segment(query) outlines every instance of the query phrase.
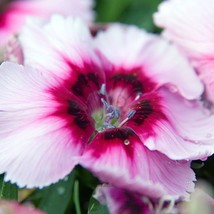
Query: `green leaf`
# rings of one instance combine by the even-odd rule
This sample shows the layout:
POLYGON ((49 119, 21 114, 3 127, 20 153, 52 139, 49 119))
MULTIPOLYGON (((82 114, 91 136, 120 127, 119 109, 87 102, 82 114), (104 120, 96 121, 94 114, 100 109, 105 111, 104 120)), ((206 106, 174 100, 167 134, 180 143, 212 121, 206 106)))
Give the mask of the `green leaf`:
POLYGON ((104 205, 101 204, 92 196, 89 203, 88 214, 109 214, 108 208, 104 205))
POLYGON ((81 213, 84 214, 88 212, 88 208, 89 202, 94 191, 97 185, 100 183, 98 179, 89 171, 85 169, 80 166, 77 166, 75 169, 76 175, 73 196, 72 201, 73 199, 73 203, 71 207, 73 209, 68 210, 67 214, 74 213, 78 214, 77 213, 77 208, 80 210, 78 207, 78 205, 81 209, 81 213))
POLYGON ((97 21, 100 22, 109 22, 114 21, 118 19, 125 9, 127 9, 131 3, 132 0, 98 0, 97 3, 97 21))
POLYGON ((157 12, 157 8, 161 1, 162 0, 133 0, 132 3, 128 9, 121 14, 119 21, 125 23, 130 24, 134 24, 151 32, 157 31, 158 30, 155 26, 153 22, 153 15, 156 10, 157 12))
MULTIPOLYGON (((80 188, 82 185, 86 186, 91 189, 94 190, 99 183, 100 183, 98 179, 89 171, 80 166, 78 166, 75 168, 77 177, 80 183, 80 188)), ((85 186, 84 188, 86 188, 85 186)))
POLYGON ((4 179, 4 175, 0 175, 0 199, 9 199, 18 200, 18 187, 14 184, 9 183, 11 182, 5 182, 4 179))
POLYGON ((96 0, 97 4, 96 8, 97 12, 97 22, 120 22, 128 24, 133 24, 145 29, 151 32, 157 32, 160 30, 154 25, 153 20, 153 13, 158 10, 157 9, 158 5, 160 4, 161 0, 96 0))
POLYGON ((71 196, 72 196, 73 189, 75 177, 75 173, 73 171, 71 174, 64 179, 59 182, 48 187, 44 188, 40 190, 37 190, 27 199, 32 201, 36 206, 38 208, 44 211, 48 214, 64 214, 69 204, 71 196))

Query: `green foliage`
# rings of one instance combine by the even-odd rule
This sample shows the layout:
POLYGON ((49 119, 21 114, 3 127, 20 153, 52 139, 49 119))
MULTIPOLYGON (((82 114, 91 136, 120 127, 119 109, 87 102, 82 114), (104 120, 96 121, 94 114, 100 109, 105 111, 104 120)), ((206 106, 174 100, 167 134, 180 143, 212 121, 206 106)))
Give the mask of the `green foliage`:
POLYGON ((112 0, 98 0, 97 3, 97 21, 100 22, 107 22, 118 21, 122 13, 127 9, 128 9, 131 4, 132 0, 116 0, 118 1, 112 0))
POLYGON ((48 214, 68 214, 73 213, 80 214, 84 214, 88 212, 88 204, 92 194, 94 190, 99 182, 92 174, 83 168, 78 165, 70 174, 69 176, 55 184, 49 186, 42 189, 36 189, 28 198, 23 201, 24 202, 30 201, 38 208, 44 211, 48 214))
MULTIPOLYGON (((207 161, 203 162, 200 161, 198 164, 198 161, 197 160, 197 164, 203 165, 201 166, 203 167, 197 168, 193 168, 196 173, 197 178, 200 179, 200 178, 206 181, 212 185, 213 187, 214 185, 214 166, 213 168, 214 164, 214 155, 210 157, 209 157, 207 161)), ((194 166, 196 161, 195 161, 191 164, 194 166)))
POLYGON ((74 199, 75 209, 77 214, 81 214, 80 202, 79 197, 79 183, 77 179, 74 184, 74 199))
POLYGON ((91 197, 89 204, 88 213, 89 214, 109 214, 109 212, 106 206, 103 205, 98 202, 95 198, 91 197))
POLYGON ((18 198, 18 187, 14 184, 9 183, 11 182, 5 182, 4 179, 4 175, 0 175, 0 199, 10 199, 17 200, 18 198))
POLYGON ((75 173, 73 172, 68 176, 64 179, 57 183, 45 188, 36 190, 34 192, 27 200, 31 201, 40 209, 45 211, 46 213, 51 214, 64 214, 68 206, 72 196, 73 189, 75 178, 75 173))
POLYGON ((97 22, 120 22, 128 24, 133 24, 152 32, 156 32, 158 30, 154 25, 152 19, 152 17, 153 13, 157 10, 158 4, 162 1, 160 0, 97 0, 97 22))

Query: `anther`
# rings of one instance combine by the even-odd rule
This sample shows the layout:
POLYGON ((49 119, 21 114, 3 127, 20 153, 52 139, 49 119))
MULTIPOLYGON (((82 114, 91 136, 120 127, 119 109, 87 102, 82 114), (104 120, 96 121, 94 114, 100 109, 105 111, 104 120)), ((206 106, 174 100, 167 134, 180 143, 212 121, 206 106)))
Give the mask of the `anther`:
POLYGON ((103 128, 108 128, 106 129, 110 128, 114 128, 116 127, 106 122, 103 123, 103 128))
POLYGON ((102 97, 101 100, 102 104, 103 102, 104 108, 105 109, 107 113, 112 113, 114 111, 114 107, 113 106, 108 104, 102 97))
POLYGON ((127 118, 126 118, 120 123, 118 127, 120 127, 125 124, 128 120, 132 118, 136 112, 136 110, 131 110, 128 114, 127 118))
POLYGON ((105 95, 106 95, 106 85, 104 84, 101 85, 100 94, 105 95))
POLYGON ((105 96, 105 98, 107 101, 107 103, 111 103, 109 102, 109 98, 107 94, 106 88, 106 84, 102 84, 99 92, 100 94, 105 96))
POLYGON ((139 92, 136 94, 135 101, 139 99, 142 95, 142 94, 143 93, 139 92))
POLYGON ((102 98, 101 97, 101 101, 103 104, 105 109, 107 110, 109 106, 109 104, 102 98))
POLYGON ((119 119, 120 115, 120 113, 119 109, 114 109, 114 118, 119 119))
POLYGON ((131 110, 128 114, 127 118, 130 119, 133 117, 136 112, 136 110, 131 110))

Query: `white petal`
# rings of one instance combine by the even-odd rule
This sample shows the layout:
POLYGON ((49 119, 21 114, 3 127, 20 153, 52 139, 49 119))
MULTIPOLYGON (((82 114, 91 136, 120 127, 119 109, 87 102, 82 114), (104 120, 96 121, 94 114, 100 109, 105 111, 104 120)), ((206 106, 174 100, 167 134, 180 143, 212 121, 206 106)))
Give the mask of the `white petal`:
POLYGON ((145 145, 150 149, 159 151, 165 154, 172 159, 179 160, 185 159, 189 160, 200 159, 205 159, 214 153, 214 137, 213 133, 214 121, 214 115, 210 114, 209 110, 205 109, 201 104, 195 101, 187 101, 177 94, 164 91, 163 95, 164 99, 164 111, 169 121, 160 121, 156 123, 155 132, 157 136, 152 136, 145 141, 145 145))
POLYGON ((44 72, 48 72, 61 78, 65 79, 71 74, 72 70, 70 64, 75 65, 81 67, 85 63, 90 63, 91 61, 97 64, 99 64, 98 60, 93 50, 93 45, 91 36, 88 28, 84 25, 80 19, 64 18, 60 16, 55 15, 51 19, 50 23, 38 23, 38 20, 34 19, 29 20, 27 25, 23 29, 23 31, 20 35, 20 40, 23 47, 24 57, 24 64, 32 66, 44 72))
POLYGON ((57 115, 57 110, 63 103, 63 98, 66 102, 66 89, 62 92, 59 91, 62 103, 58 102, 51 93, 51 89, 57 88, 56 81, 50 77, 46 78, 39 72, 35 70, 11 63, 3 63, 0 68, 0 158, 0 173, 6 173, 5 179, 16 183, 21 187, 25 186, 30 187, 42 187, 48 185, 61 179, 70 172, 77 163, 77 158, 82 152, 84 146, 84 142, 87 141, 92 131, 85 130, 81 131, 74 123, 72 117, 65 114, 68 110, 66 106, 61 109, 57 115))
POLYGON ((90 23, 94 19, 95 15, 91 8, 95 5, 93 0, 78 0, 80 1, 72 0, 36 0, 26 1, 20 0, 22 1, 13 1, 9 3, 5 9, 1 12, 0 19, 3 21, 0 25, 0 39, 1 37, 0 46, 6 43, 7 39, 12 35, 20 31, 28 16, 35 16, 40 17, 46 20, 48 20, 52 14, 60 14, 64 16, 68 16, 81 17, 86 23, 90 23))
POLYGON ((213 60, 214 48, 213 42, 214 42, 213 36, 214 34, 214 12, 213 14, 214 6, 214 0, 207 0, 206 3, 202 0, 172 0, 170 1, 165 1, 159 5, 159 11, 154 15, 154 19, 157 25, 164 28, 164 35, 168 38, 176 43, 191 59, 195 59, 200 60, 212 57, 213 60))
POLYGON ((140 70, 148 77, 149 77, 160 86, 164 84, 168 84, 179 90, 182 95, 189 99, 193 99, 199 97, 203 91, 203 86, 192 67, 188 63, 188 62, 174 46, 160 37, 147 33, 135 27, 126 27, 119 25, 113 25, 108 28, 107 31, 99 33, 95 41, 98 51, 106 57, 110 61, 114 68, 119 70, 121 68, 128 70, 135 68, 140 70))
POLYGON ((193 191, 194 184, 193 183, 194 179, 194 174, 190 167, 190 162, 184 162, 171 160, 164 155, 156 151, 151 151, 145 147, 136 135, 125 137, 128 138, 124 141, 123 136, 125 129, 121 133, 119 129, 114 132, 104 133, 98 134, 92 142, 87 147, 80 162, 85 167, 90 170, 103 181, 120 188, 124 188, 124 189, 137 192, 153 198, 159 198, 166 194, 170 195, 176 198, 183 197, 188 197, 188 192, 193 191), (115 138, 111 137, 115 135, 115 138))

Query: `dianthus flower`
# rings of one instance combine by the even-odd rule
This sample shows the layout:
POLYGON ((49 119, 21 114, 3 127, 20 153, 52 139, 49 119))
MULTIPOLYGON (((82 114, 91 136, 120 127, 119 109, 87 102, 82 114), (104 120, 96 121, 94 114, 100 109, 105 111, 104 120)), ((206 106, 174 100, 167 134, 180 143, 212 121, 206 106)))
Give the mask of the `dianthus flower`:
POLYGON ((212 188, 206 184, 198 185, 197 181, 195 191, 191 195, 191 200, 188 201, 176 200, 168 195, 165 195, 159 199, 154 199, 138 193, 132 191, 128 191, 124 189, 117 188, 113 186, 104 184, 105 185, 100 185, 96 188, 95 192, 96 193, 92 196, 102 204, 107 206, 108 209, 111 214, 121 214, 119 213, 128 214, 188 214, 202 214, 200 213, 212 214, 214 211, 214 199, 210 197, 212 188), (209 196, 204 190, 206 186, 207 190, 210 194, 209 196), (197 187, 200 186, 202 187, 202 189, 197 187))
POLYGON ((97 200, 102 204, 107 206, 110 213, 113 214, 118 214, 122 213, 125 214, 154 214, 158 213, 165 214, 174 214, 172 213, 180 214, 179 210, 175 207, 175 203, 174 199, 169 196, 165 196, 159 200, 153 200, 143 195, 123 189, 117 188, 113 186, 107 185, 97 186, 95 193, 93 197, 97 200))
POLYGON ((48 19, 51 15, 55 13, 60 14, 66 16, 71 16, 80 17, 87 23, 92 21, 94 17, 93 10, 92 12, 93 1, 91 0, 46 0, 21 0, 17 1, 12 1, 9 3, 7 3, 0 13, 0 39, 1 37, 0 46, 2 46, 6 42, 11 35, 20 31, 22 26, 25 22, 27 16, 37 16, 41 18, 48 19))
POLYGON ((81 21, 70 18, 65 19, 59 16, 54 16, 49 23, 28 22, 19 38, 23 49, 25 67, 7 62, 0 66, 0 173, 5 173, 5 179, 16 183, 20 186, 35 187, 42 187, 57 181, 69 173, 73 168, 78 163, 90 170, 104 182, 112 183, 116 186, 157 198, 165 194, 169 194, 176 197, 188 195, 193 189, 194 174, 190 167, 190 161, 194 159, 205 159, 214 152, 213 142, 214 138, 211 134, 214 122, 214 118, 197 100, 203 91, 203 87, 191 67, 175 47, 157 36, 152 35, 132 26, 111 25, 104 31, 92 37, 90 31, 81 21))
POLYGON ((197 71, 201 80, 205 83, 206 95, 210 101, 214 102, 214 74, 213 70, 214 64, 214 15, 214 0, 207 0, 206 3, 202 0, 187 0, 183 1, 177 0, 172 0, 168 1, 165 1, 159 5, 159 10, 154 16, 155 21, 157 25, 164 28, 163 35, 174 42, 182 51, 188 58, 197 71))

